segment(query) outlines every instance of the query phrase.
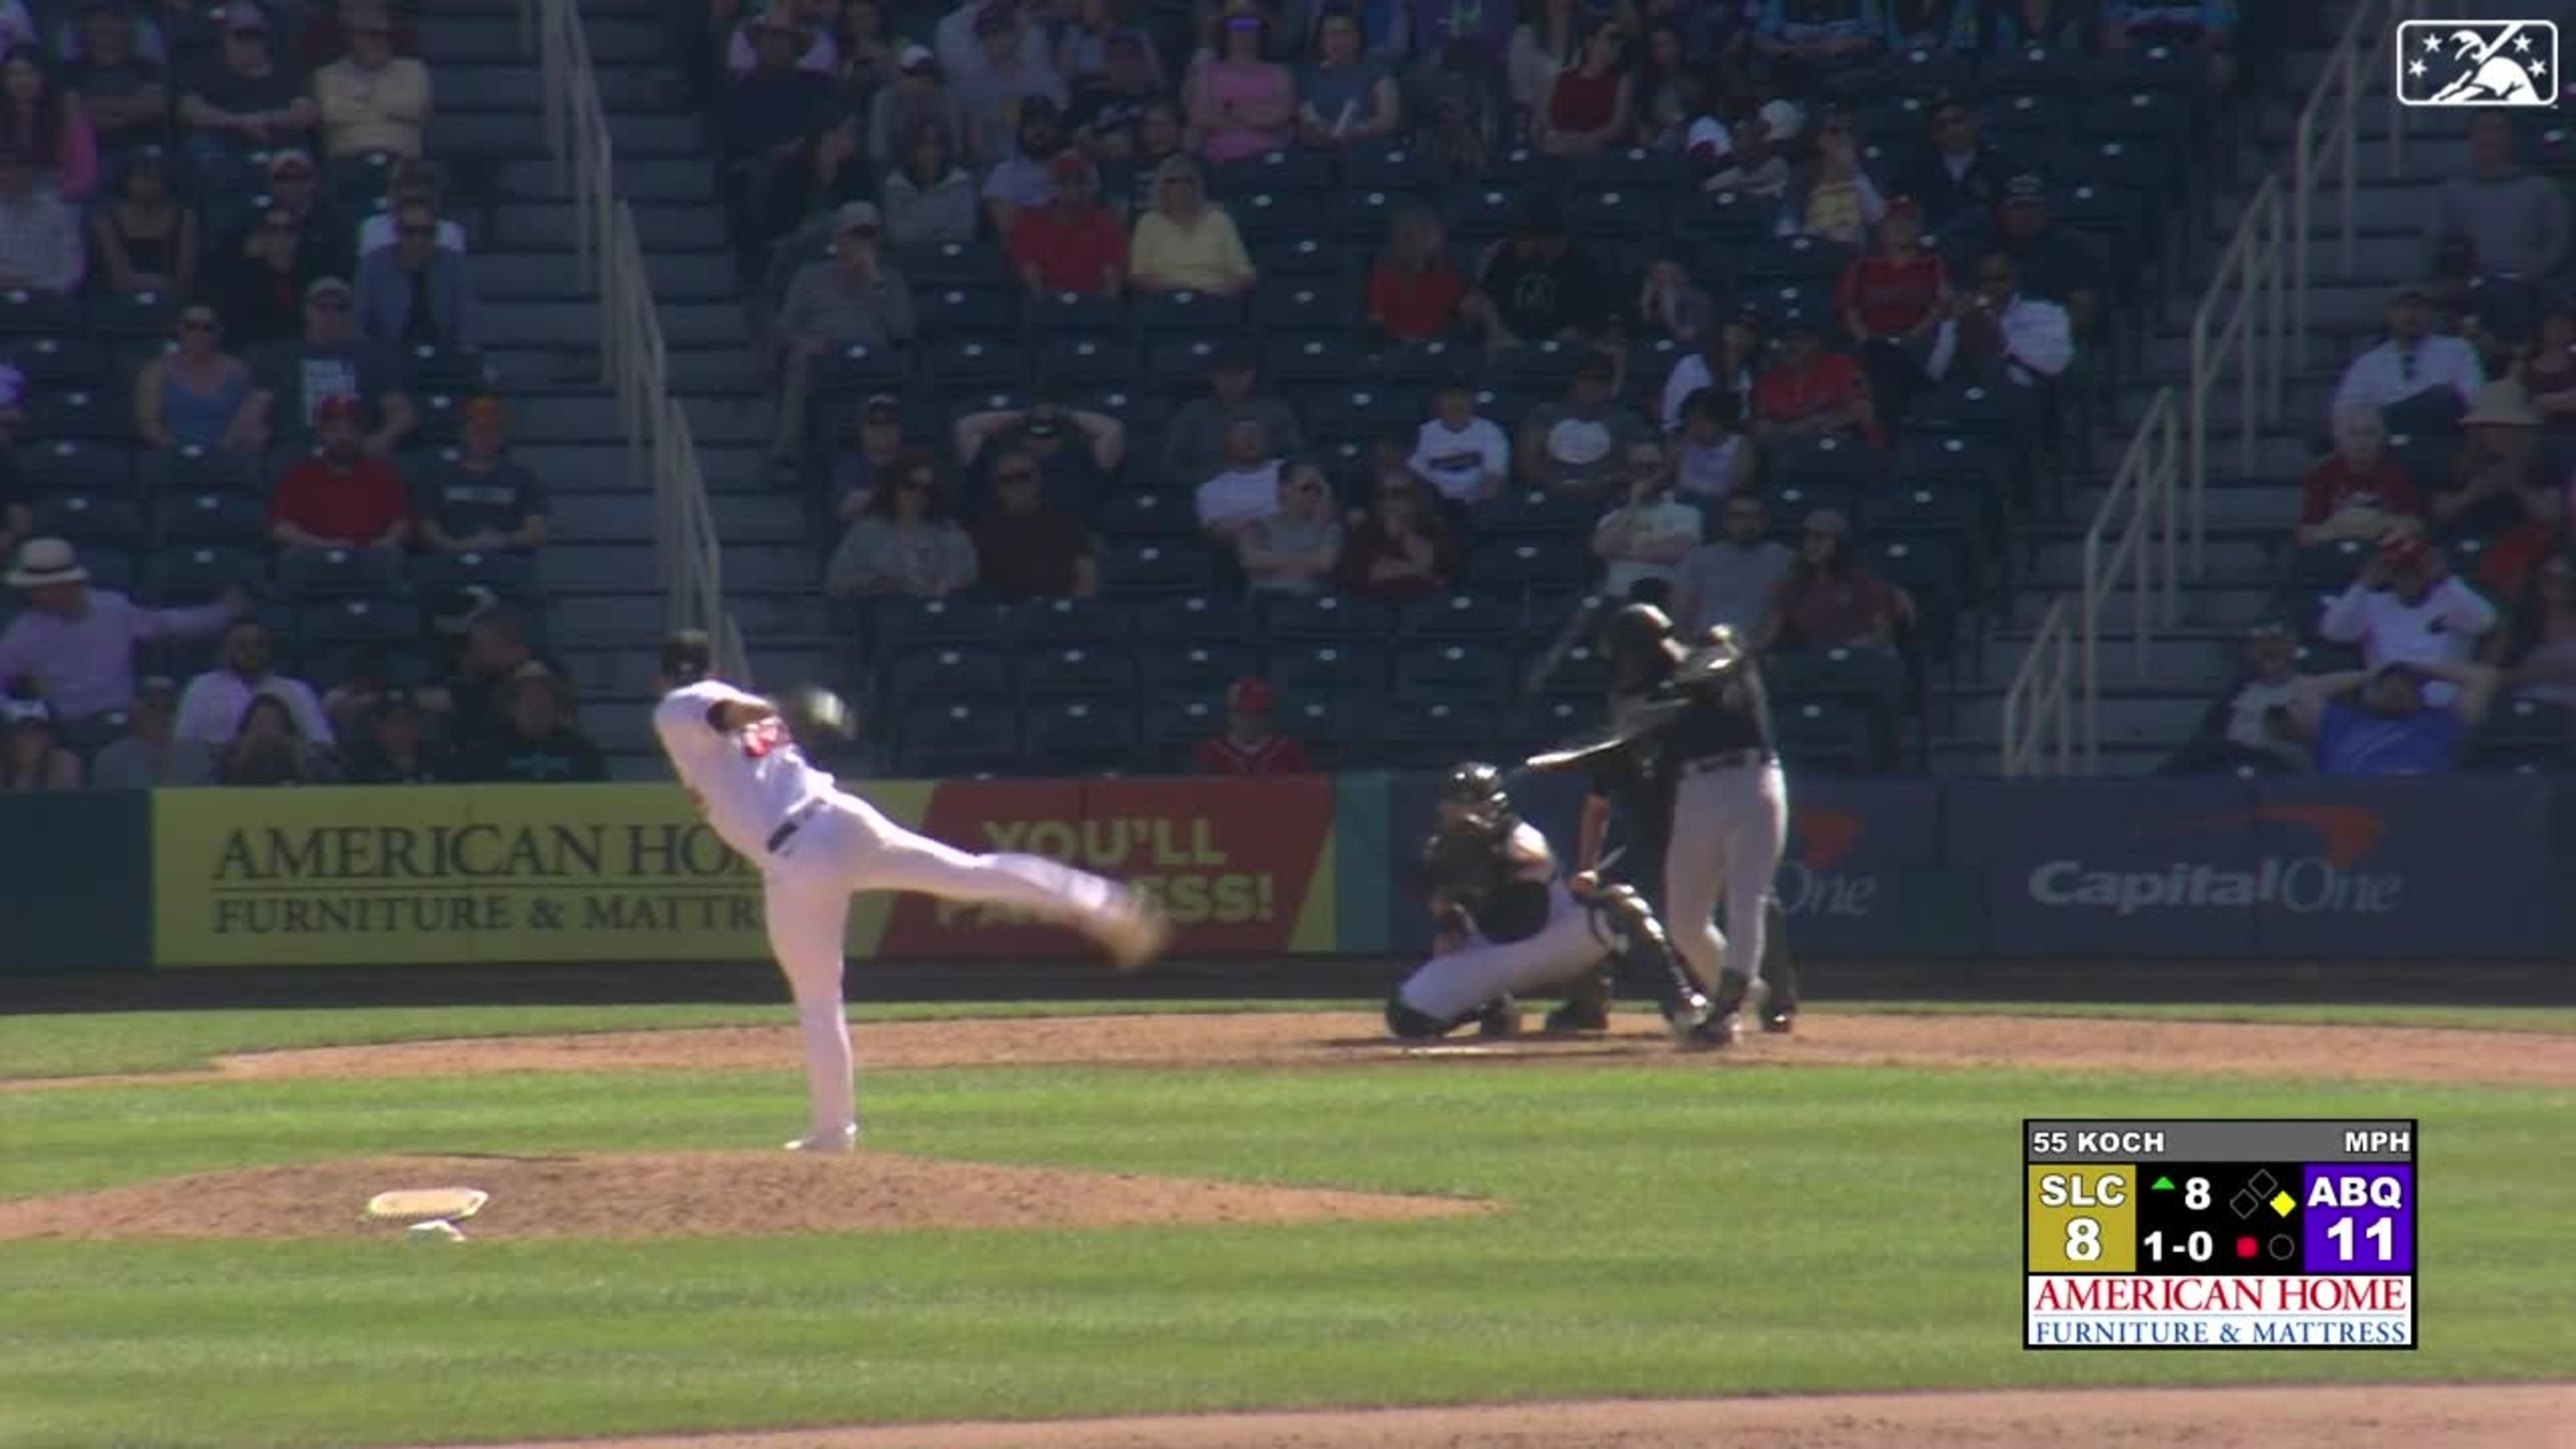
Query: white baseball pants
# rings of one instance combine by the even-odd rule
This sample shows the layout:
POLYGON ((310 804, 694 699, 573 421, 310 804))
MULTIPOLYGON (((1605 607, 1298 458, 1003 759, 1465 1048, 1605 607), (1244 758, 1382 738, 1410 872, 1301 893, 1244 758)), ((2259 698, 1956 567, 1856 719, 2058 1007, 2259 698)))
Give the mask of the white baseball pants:
POLYGON ((1594 911, 1578 904, 1561 885, 1552 890, 1549 920, 1537 934, 1519 941, 1495 943, 1478 936, 1459 949, 1430 959, 1398 987, 1398 999, 1414 1010, 1439 1021, 1454 1019, 1500 996, 1565 982, 1600 963, 1614 946, 1596 923, 1594 911))
POLYGON ((1732 962, 1749 983, 1758 980, 1764 951, 1765 911, 1786 846, 1788 803, 1784 772, 1777 763, 1715 769, 1686 777, 1679 785, 1665 867, 1664 918, 1675 947, 1713 993, 1720 974, 1732 962), (1726 909, 1727 930, 1720 932, 1714 916, 1722 899, 1726 909))
POLYGON ((914 892, 946 900, 1011 907, 1090 933, 1128 901, 1126 887, 1042 857, 1026 855, 973 855, 904 829, 864 800, 837 793, 807 816, 779 850, 753 862, 763 870, 766 931, 775 957, 790 986, 802 1027, 813 1133, 829 1140, 856 1122, 853 1062, 843 998, 844 948, 851 895, 864 891, 914 892))

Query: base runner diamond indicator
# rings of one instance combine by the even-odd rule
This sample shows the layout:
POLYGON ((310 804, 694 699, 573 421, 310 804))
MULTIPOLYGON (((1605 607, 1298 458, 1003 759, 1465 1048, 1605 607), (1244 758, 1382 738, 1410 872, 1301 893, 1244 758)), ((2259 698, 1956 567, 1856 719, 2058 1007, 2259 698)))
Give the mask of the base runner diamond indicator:
POLYGON ((2036 1119, 2024 1121, 2025 1347, 2031 1349, 2413 1348, 2417 1346, 2415 1164, 2418 1123, 2410 1119, 2036 1119))

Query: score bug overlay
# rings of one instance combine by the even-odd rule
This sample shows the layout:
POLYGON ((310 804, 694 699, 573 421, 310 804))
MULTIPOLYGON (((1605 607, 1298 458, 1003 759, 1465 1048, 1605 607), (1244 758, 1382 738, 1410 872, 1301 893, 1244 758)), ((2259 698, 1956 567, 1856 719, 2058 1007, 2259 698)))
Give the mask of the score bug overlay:
POLYGON ((2410 1349, 2416 1347, 2416 1123, 2413 1119, 2024 1120, 2025 1349, 2239 1348, 2410 1349))

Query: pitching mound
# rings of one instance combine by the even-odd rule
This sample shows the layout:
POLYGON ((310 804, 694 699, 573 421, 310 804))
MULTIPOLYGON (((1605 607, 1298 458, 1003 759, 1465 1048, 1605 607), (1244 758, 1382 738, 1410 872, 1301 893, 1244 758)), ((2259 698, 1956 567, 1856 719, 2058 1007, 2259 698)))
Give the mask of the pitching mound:
POLYGON ((1449 1216, 1486 1211, 1492 1205, 1463 1199, 1402 1196, 942 1161, 869 1153, 830 1157, 770 1152, 546 1157, 391 1156, 192 1175, 90 1193, 0 1202, 0 1241, 33 1238, 401 1239, 406 1225, 367 1218, 363 1208, 376 1193, 397 1188, 474 1187, 491 1193, 489 1204, 462 1226, 471 1238, 638 1238, 864 1232, 918 1228, 1026 1230, 1174 1224, 1246 1224, 1449 1216))
MULTIPOLYGON (((2576 1087, 2576 1037, 2463 1030, 2305 1026, 2063 1018, 1882 1015, 1837 1012, 1809 1016, 1793 1038, 1749 1034, 1735 1052, 1678 1055, 1650 1016, 1624 1015, 1607 1036, 1483 1043, 1469 1036, 1413 1046, 1390 1042, 1377 1018, 1351 1013, 1131 1016, 1021 1020, 981 1019, 859 1025, 853 1032, 861 1069, 1060 1065, 1310 1067, 1451 1060, 1548 1063, 1600 1062, 1705 1069, 1758 1065, 1986 1068, 2236 1075, 2297 1079, 2576 1087)), ((774 1027, 523 1037, 287 1051, 229 1058, 220 1064, 224 1078, 401 1077, 520 1072, 655 1070, 774 1070, 801 1060, 794 1030, 774 1027)))
POLYGON ((1823 1396, 1689 1401, 1622 1401, 1301 1414, 1254 1414, 1016 1424, 949 1424, 522 1445, 517 1449, 1328 1449, 1811 1449, 2272 1449, 2330 1444, 2355 1449, 2436 1446, 2446 1449, 2569 1449, 2576 1444, 2576 1389, 2563 1386, 2390 1386, 2321 1388, 2157 1389, 1823 1396))

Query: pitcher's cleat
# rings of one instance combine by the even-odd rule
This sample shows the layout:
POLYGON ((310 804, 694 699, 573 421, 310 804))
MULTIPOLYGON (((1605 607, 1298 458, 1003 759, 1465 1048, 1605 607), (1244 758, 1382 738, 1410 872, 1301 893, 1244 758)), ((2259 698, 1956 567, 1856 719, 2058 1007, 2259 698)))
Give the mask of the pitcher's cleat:
POLYGON ((844 1154, 855 1151, 861 1130, 853 1124, 836 1133, 821 1133, 799 1138, 784 1144, 784 1150, 803 1153, 844 1154))

